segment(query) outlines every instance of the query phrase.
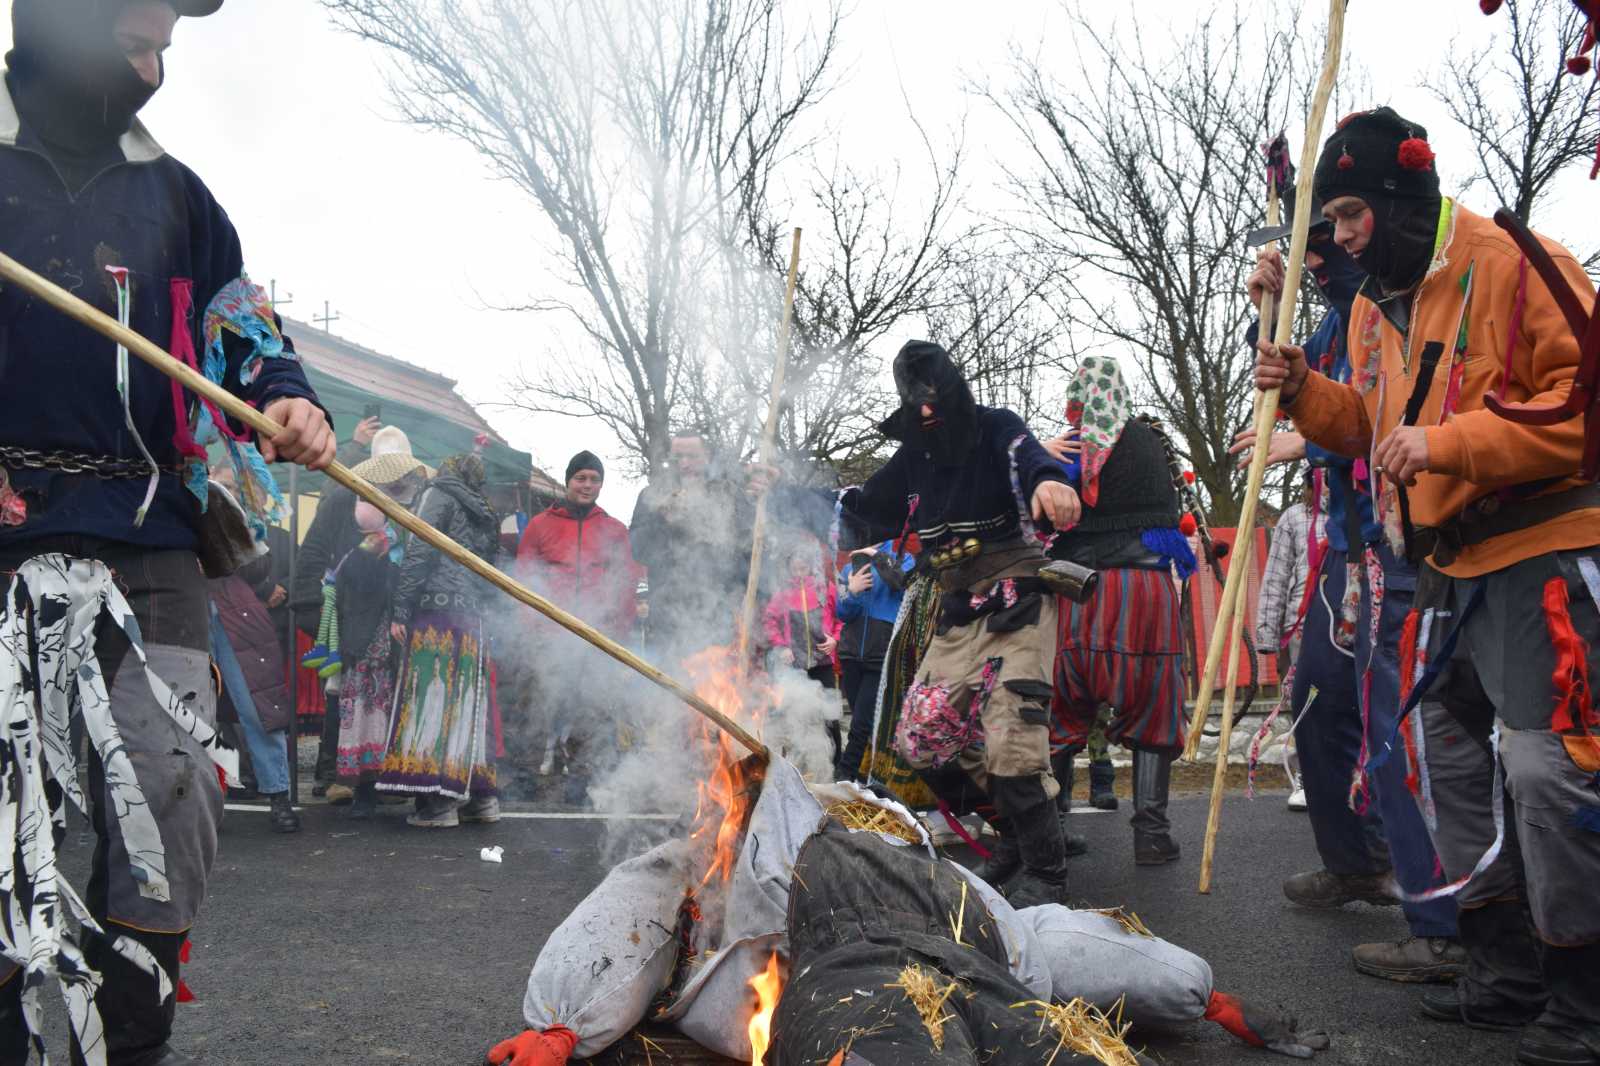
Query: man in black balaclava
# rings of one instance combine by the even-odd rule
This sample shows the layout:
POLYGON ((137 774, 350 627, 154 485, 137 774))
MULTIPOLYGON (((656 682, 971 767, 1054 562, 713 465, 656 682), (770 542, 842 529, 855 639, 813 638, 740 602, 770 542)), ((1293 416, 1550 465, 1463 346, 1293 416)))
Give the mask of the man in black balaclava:
POLYGON ((879 428, 901 446, 864 485, 843 495, 843 508, 865 524, 887 529, 914 528, 943 594, 940 623, 906 696, 895 746, 937 794, 958 813, 979 809, 1000 835, 995 855, 980 871, 987 881, 1006 890, 1017 907, 1064 900, 1067 843, 1054 801, 1058 787, 1050 767, 1049 723, 1057 621, 1056 595, 1038 577, 1046 559, 1032 523, 1065 528, 1077 520, 1081 506, 1064 473, 1012 411, 980 406, 946 350, 930 341, 910 341, 900 350, 892 368, 902 406, 879 428))
MULTIPOLYGON (((1434 154, 1421 129, 1386 107, 1346 117, 1325 143, 1314 183, 1337 242, 1375 277, 1355 299, 1347 341, 1355 374, 1348 384, 1310 367, 1300 346, 1259 343, 1255 377, 1258 390, 1279 389, 1279 404, 1307 440, 1365 463, 1381 538, 1366 550, 1381 557, 1385 584, 1400 556, 1418 566, 1413 610, 1402 620, 1387 621, 1396 591, 1371 582, 1387 624, 1414 635, 1399 667, 1422 724, 1416 743, 1421 797, 1438 814, 1431 835, 1454 899, 1467 972, 1458 981, 1423 993, 1421 1013, 1441 1022, 1523 1030, 1515 1059, 1526 1066, 1600 1064, 1600 919, 1594 887, 1600 876, 1600 716, 1589 682, 1600 673, 1600 487, 1581 477, 1584 427, 1580 418, 1540 426, 1501 419, 1489 399, 1548 408, 1567 400, 1582 352, 1562 309, 1505 229, 1440 192, 1434 154)), ((1379 724, 1399 695, 1380 698, 1374 664, 1368 756, 1354 796, 1371 780, 1382 802, 1384 768, 1407 759, 1398 710, 1386 730, 1379 724)), ((1576 292, 1594 287, 1573 255, 1551 239, 1540 238, 1550 264, 1576 292)))
MULTIPOLYGON (((1394 760, 1372 776, 1374 802, 1365 817, 1351 809, 1347 794, 1361 757, 1363 729, 1368 732, 1368 751, 1392 733, 1399 700, 1398 643, 1416 584, 1416 568, 1384 547, 1364 482, 1353 478, 1353 460, 1307 442, 1296 432, 1276 432, 1269 450, 1269 463, 1305 461, 1324 472, 1326 541, 1310 583, 1319 593, 1308 598, 1296 622, 1301 638, 1293 672, 1289 706, 1302 709, 1315 691, 1316 710, 1302 719, 1296 733, 1306 808, 1322 866, 1295 874, 1282 885, 1286 897, 1303 907, 1330 908, 1365 899, 1389 900, 1391 879, 1412 893, 1437 888, 1443 881, 1428 830, 1407 787, 1404 763, 1394 760), (1370 545, 1383 567, 1384 591, 1376 643, 1369 648, 1371 592, 1361 560, 1370 545)), ((1465 954, 1457 940, 1457 907, 1452 899, 1401 902, 1409 934, 1396 940, 1358 945, 1352 954, 1355 968, 1372 976, 1399 981, 1452 981, 1465 970, 1465 954)), ((1368 277, 1353 257, 1337 244, 1320 200, 1313 199, 1305 263, 1330 311, 1303 348, 1332 380, 1349 381, 1352 373, 1346 345, 1353 301, 1368 277)), ((1276 248, 1267 248, 1246 285, 1254 302, 1282 293, 1283 261, 1276 248)), ((1279 240, 1293 229, 1286 225, 1252 234, 1254 240, 1279 240)), ((1246 452, 1255 435, 1248 430, 1235 441, 1234 452, 1246 452)), ((1293 190, 1285 198, 1286 213, 1293 214, 1293 190)), ((1246 342, 1256 344, 1254 327, 1246 342)))
POLYGON ((1353 258, 1378 286, 1377 299, 1411 293, 1422 280, 1435 253, 1442 197, 1426 129, 1401 117, 1390 108, 1384 107, 1344 118, 1321 155, 1314 175, 1316 194, 1323 205, 1345 197, 1358 197, 1371 211, 1370 236, 1353 258), (1401 159, 1402 146, 1413 156, 1401 159))
MULTIPOLYGON (((79 633, 101 666, 108 699, 90 692, 78 709, 92 725, 87 794, 98 839, 84 902, 104 932, 81 931, 84 960, 104 978, 91 1002, 100 1024, 74 1009, 75 1043, 101 1033, 110 1066, 150 1066, 190 1061, 168 1046, 174 1005, 180 949, 200 909, 216 845, 223 800, 209 748, 215 711, 209 672, 207 588, 198 560, 212 540, 203 534, 205 483, 187 487, 184 463, 194 463, 197 401, 140 360, 130 360, 120 387, 116 345, 9 284, 0 288, 0 397, 0 571, 16 593, 0 604, 3 624, 45 627, 60 622, 60 611, 21 611, 26 598, 53 605, 120 590, 138 623, 79 633), (132 653, 129 640, 139 640, 150 667, 193 712, 193 719, 170 716, 132 653)), ((0 90, 0 250, 178 355, 209 355, 200 325, 223 289, 254 309, 256 292, 239 284, 244 265, 235 229, 199 177, 165 153, 135 116, 164 81, 163 55, 179 17, 211 15, 222 0, 13 0, 13 40, 0 90)), ((335 454, 332 429, 288 343, 261 345, 224 330, 222 385, 287 428, 258 445, 266 458, 322 468, 335 454)), ((43 972, 17 973, 23 950, 0 959, 0 1062, 23 1062, 30 1052, 23 1000, 50 994, 43 972)), ((0 908, 38 906, 30 870, 0 854, 0 908)), ((50 832, 37 806, 19 818, 18 835, 50 832)), ((0 650, 0 673, 32 680, 9 648, 0 650)), ((50 770, 77 779, 73 756, 57 752, 50 770)), ((31 799, 0 784, 8 804, 31 799)), ((290 807, 287 792, 271 798, 280 814, 290 807)))

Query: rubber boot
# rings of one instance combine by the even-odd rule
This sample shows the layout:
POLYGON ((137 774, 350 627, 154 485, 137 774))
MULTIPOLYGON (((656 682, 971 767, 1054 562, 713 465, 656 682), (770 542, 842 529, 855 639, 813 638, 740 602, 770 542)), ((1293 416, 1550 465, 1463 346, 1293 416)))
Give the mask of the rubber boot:
POLYGON ((1062 819, 1062 829, 1065 841, 1066 853, 1069 858, 1081 856, 1090 851, 1086 836, 1072 832, 1067 821, 1071 808, 1071 795, 1073 786, 1075 749, 1067 749, 1054 754, 1051 759, 1052 772, 1057 781, 1059 788, 1056 804, 1062 819))
POLYGON ((1016 834, 1023 868, 1009 883, 1006 894, 1013 907, 1019 909, 1051 903, 1066 905, 1067 856, 1059 812, 1049 800, 1013 816, 1012 820, 1018 830, 1016 834))
POLYGON ((1526 1066, 1580 1066, 1600 1063, 1600 944, 1571 947, 1557 947, 1546 944, 1543 948, 1543 969, 1550 996, 1546 1009, 1523 1033, 1517 1052, 1517 1062, 1526 1066))
POLYGON ((1119 802, 1115 792, 1115 768, 1110 760, 1091 762, 1089 768, 1090 789, 1089 804, 1096 809, 1110 811, 1118 810, 1119 802))
POLYGON ((312 794, 319 798, 326 795, 328 786, 336 781, 336 762, 340 723, 339 699, 337 695, 330 693, 325 695, 325 711, 313 777, 315 783, 312 794))
POLYGON ((1022 869, 1021 853, 1015 829, 1010 820, 996 817, 989 822, 997 834, 989 857, 972 869, 974 874, 998 890, 1003 889, 1004 885, 1022 869))
POLYGON ((1071 797, 1074 781, 1074 763, 1077 749, 1066 748, 1051 756, 1051 769, 1060 789, 1056 802, 1059 810, 1064 813, 1071 809, 1071 797))
POLYGON ((1180 856, 1180 848, 1170 837, 1170 822, 1167 815, 1171 770, 1176 752, 1141 749, 1134 752, 1133 761, 1133 813, 1130 822, 1134 830, 1134 857, 1136 865, 1159 865, 1176 861, 1180 856))
POLYGON ((1540 1016, 1549 998, 1541 962, 1542 951, 1524 903, 1512 899, 1459 910, 1458 921, 1460 940, 1468 955, 1467 975, 1451 985, 1432 988, 1423 993, 1419 1010, 1428 1018, 1488 1030, 1516 1030, 1540 1016))
POLYGON ((353 820, 368 820, 376 816, 377 808, 376 782, 372 781, 360 781, 355 787, 351 804, 344 812, 344 817, 353 820))
MULTIPOLYGON (((83 947, 87 963, 105 977, 94 999, 103 1020, 107 1064, 118 1066, 171 1066, 192 1061, 169 1048, 168 1043, 176 1013, 176 995, 160 999, 157 981, 111 948, 102 938, 90 937, 83 947)), ((186 934, 154 933, 112 923, 107 931, 114 936, 127 936, 150 950, 176 989, 179 970, 179 955, 186 934)), ((84 1059, 74 1040, 70 1058, 74 1066, 83 1066, 84 1059)))

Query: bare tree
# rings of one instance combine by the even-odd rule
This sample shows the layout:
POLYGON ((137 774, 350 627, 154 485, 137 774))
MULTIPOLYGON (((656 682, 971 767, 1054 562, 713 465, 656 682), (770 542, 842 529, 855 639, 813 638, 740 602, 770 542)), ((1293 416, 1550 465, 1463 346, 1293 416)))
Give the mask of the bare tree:
POLYGON ((1567 73, 1564 51, 1579 42, 1585 18, 1568 0, 1506 0, 1504 16, 1508 19, 1509 40, 1487 49, 1449 48, 1441 73, 1426 84, 1450 116, 1472 136, 1476 163, 1467 187, 1486 183, 1499 203, 1510 208, 1525 222, 1531 221, 1534 205, 1560 172, 1572 163, 1591 159, 1600 136, 1600 113, 1596 110, 1597 79, 1567 73))
POLYGON ((525 190, 551 224, 571 269, 571 294, 528 299, 521 309, 565 312, 579 322, 590 345, 522 372, 512 402, 527 409, 595 417, 609 426, 646 471, 658 462, 675 427, 702 431, 730 458, 753 453, 773 370, 775 330, 789 250, 789 207, 775 190, 774 172, 809 175, 793 188, 827 223, 807 234, 780 428, 780 446, 788 456, 837 462, 877 446, 872 426, 882 407, 881 370, 868 350, 908 315, 926 315, 942 298, 944 279, 962 259, 966 232, 953 225, 960 147, 937 151, 925 137, 932 193, 909 220, 898 213, 895 184, 842 167, 822 168, 800 122, 827 94, 840 23, 838 6, 796 35, 769 0, 322 0, 340 26, 385 48, 394 62, 391 91, 407 119, 465 140, 499 174, 525 190))
POLYGON ((1153 45, 1136 21, 1130 34, 1099 29, 1075 5, 1068 9, 1076 61, 1018 55, 1016 88, 985 94, 1014 123, 1029 158, 1009 173, 1019 208, 1016 230, 1027 254, 1056 263, 1053 293, 1068 323, 1090 343, 1122 358, 1135 390, 1173 432, 1211 503, 1214 521, 1225 524, 1237 515, 1244 479, 1226 450, 1235 431, 1248 421, 1253 395, 1245 330, 1255 314, 1240 292, 1249 264, 1243 237, 1261 222, 1266 180, 1261 150, 1304 96, 1305 55, 1289 29, 1262 27, 1255 11, 1211 13, 1153 45), (1055 72, 1072 71, 1065 82, 1055 72))
POLYGON ((797 120, 827 92, 839 24, 838 7, 829 7, 819 23, 794 36, 769 0, 322 0, 337 25, 384 48, 393 62, 391 93, 406 119, 460 138, 478 152, 493 171, 525 190, 551 224, 572 269, 573 295, 530 299, 527 308, 570 313, 606 358, 580 359, 537 376, 528 398, 534 406, 595 416, 613 429, 626 446, 652 461, 662 455, 702 325, 694 309, 728 251, 719 238, 749 229, 741 215, 760 207, 774 168, 805 146, 796 139, 797 120))

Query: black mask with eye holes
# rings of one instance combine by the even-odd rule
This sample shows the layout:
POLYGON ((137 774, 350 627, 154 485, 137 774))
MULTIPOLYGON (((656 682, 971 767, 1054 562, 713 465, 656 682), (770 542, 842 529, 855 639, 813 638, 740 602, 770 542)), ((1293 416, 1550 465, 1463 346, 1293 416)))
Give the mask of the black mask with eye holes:
POLYGON ((58 146, 81 152, 112 144, 130 129, 135 115, 157 91, 139 76, 115 39, 115 24, 125 0, 13 0, 13 47, 6 57, 8 78, 19 113, 26 124, 49 146, 58 146))
POLYGON ((894 379, 901 401, 901 408, 878 427, 886 436, 926 452, 940 466, 954 466, 964 461, 977 444, 977 410, 972 391, 945 349, 932 341, 911 341, 902 347, 893 364, 894 379), (925 405, 932 408, 932 418, 924 418, 921 408, 925 405))

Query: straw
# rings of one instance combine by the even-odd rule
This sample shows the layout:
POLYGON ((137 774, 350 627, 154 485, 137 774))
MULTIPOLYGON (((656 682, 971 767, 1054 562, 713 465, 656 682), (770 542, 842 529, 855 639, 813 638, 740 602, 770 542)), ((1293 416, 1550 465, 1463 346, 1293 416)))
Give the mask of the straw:
POLYGON ((944 1024, 955 1016, 944 1011, 945 1004, 960 985, 953 981, 942 985, 935 977, 936 972, 927 971, 915 964, 909 964, 901 972, 899 980, 883 987, 902 990, 916 1008, 932 1040, 935 1050, 942 1050, 944 1043, 944 1024))
POLYGON ((1154 939, 1155 936, 1136 914, 1125 911, 1120 907, 1101 909, 1094 911, 1116 921, 1130 933, 1140 936, 1154 939))
POLYGON ((861 800, 838 802, 827 808, 825 813, 848 829, 878 833, 913 844, 920 844, 922 839, 916 830, 904 822, 895 812, 861 800))
POLYGON ((1035 1000, 1014 1004, 1012 1009, 1033 1007, 1041 1022, 1041 1034, 1049 1027, 1060 1039, 1045 1066, 1050 1066, 1063 1050, 1091 1057, 1105 1066, 1140 1066, 1138 1057, 1123 1039, 1132 1025, 1121 1021, 1122 1000, 1118 1001, 1114 1019, 1093 1005, 1077 998, 1066 1004, 1050 1004, 1035 1000))

